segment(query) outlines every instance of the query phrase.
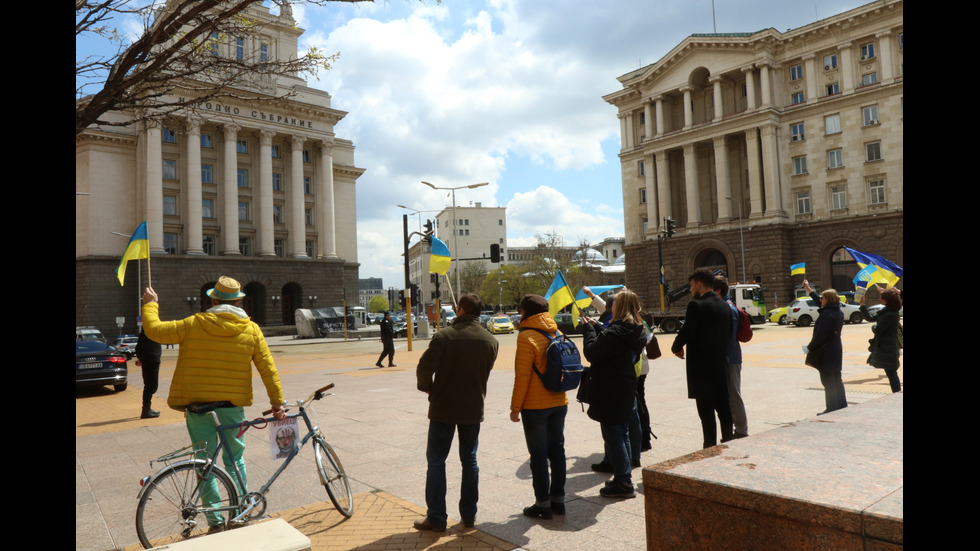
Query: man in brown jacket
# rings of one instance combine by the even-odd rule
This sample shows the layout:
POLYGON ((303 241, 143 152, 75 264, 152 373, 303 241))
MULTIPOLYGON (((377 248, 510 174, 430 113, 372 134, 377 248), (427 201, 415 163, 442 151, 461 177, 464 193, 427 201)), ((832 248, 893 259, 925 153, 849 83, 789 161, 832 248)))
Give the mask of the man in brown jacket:
POLYGON ((483 301, 474 293, 460 296, 455 323, 435 335, 420 360, 417 370, 418 389, 429 394, 429 426, 426 456, 428 464, 426 483, 427 517, 413 523, 416 529, 444 532, 447 524, 445 462, 450 450, 455 431, 459 433, 459 455, 463 469, 459 506, 461 518, 466 527, 474 526, 478 499, 478 467, 476 457, 480 424, 484 418, 484 403, 489 375, 497 355, 498 341, 478 322, 483 301))

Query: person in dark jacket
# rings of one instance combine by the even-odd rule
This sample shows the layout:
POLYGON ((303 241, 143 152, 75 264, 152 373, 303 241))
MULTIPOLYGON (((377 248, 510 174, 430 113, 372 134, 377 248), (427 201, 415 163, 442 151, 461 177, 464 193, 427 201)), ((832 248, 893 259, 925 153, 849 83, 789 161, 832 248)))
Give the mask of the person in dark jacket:
POLYGON ((484 418, 484 406, 488 379, 498 353, 498 342, 478 321, 483 302, 476 294, 465 294, 459 298, 457 317, 453 324, 433 336, 417 367, 417 389, 428 394, 429 408, 428 412, 429 424, 426 453, 427 465, 425 497, 427 506, 427 517, 414 522, 415 529, 445 532, 447 523, 446 498, 446 462, 456 431, 459 436, 459 455, 462 468, 459 509, 461 519, 466 527, 474 526, 477 511, 479 470, 476 456, 480 426, 484 418))
POLYGON ((698 268, 689 278, 690 289, 693 299, 688 304, 685 316, 685 322, 674 341, 671 350, 676 356, 686 360, 686 369, 689 398, 694 399, 702 426, 704 449, 717 444, 716 413, 720 424, 723 443, 733 439, 733 423, 728 391, 729 371, 729 342, 733 336, 732 323, 732 311, 726 302, 713 292, 714 274, 706 268, 698 268))
POLYGON ((591 365, 589 373, 591 388, 591 400, 587 415, 600 423, 605 449, 605 457, 613 469, 613 477, 600 492, 603 497, 635 498, 635 489, 632 483, 631 468, 631 449, 629 437, 629 422, 635 415, 635 402, 637 379, 636 365, 646 344, 646 336, 640 313, 640 303, 636 294, 625 288, 616 297, 613 308, 612 322, 597 335, 596 330, 598 322, 588 317, 583 318, 586 322, 584 329, 584 353, 591 365))
POLYGON ((388 367, 397 367, 393 364, 394 348, 393 340, 394 336, 393 329, 393 324, 390 316, 390 312, 386 311, 383 319, 380 323, 381 338, 383 345, 383 350, 375 366, 380 368, 385 366, 381 362, 387 355, 388 359, 388 367))
POLYGON ((873 327, 874 337, 870 342, 868 363, 874 367, 885 370, 893 393, 901 391, 901 383, 897 371, 900 365, 899 358, 899 351, 900 345, 898 336, 900 311, 902 307, 901 293, 898 289, 892 287, 881 292, 880 301, 886 307, 873 316, 867 309, 862 296, 860 310, 865 319, 876 323, 873 327))
POLYGON ((135 349, 137 358, 136 365, 142 368, 142 375, 144 386, 142 397, 142 404, 141 419, 156 418, 160 416, 160 412, 151 409, 151 402, 153 394, 157 391, 159 380, 159 369, 161 361, 162 351, 160 344, 148 338, 141 328, 135 349))
POLYGON ((842 351, 841 330, 843 326, 844 317, 836 290, 828 289, 819 295, 811 288, 806 279, 803 284, 810 297, 821 304, 811 340, 806 347, 808 358, 814 358, 825 392, 826 409, 821 414, 848 407, 842 378, 842 351))

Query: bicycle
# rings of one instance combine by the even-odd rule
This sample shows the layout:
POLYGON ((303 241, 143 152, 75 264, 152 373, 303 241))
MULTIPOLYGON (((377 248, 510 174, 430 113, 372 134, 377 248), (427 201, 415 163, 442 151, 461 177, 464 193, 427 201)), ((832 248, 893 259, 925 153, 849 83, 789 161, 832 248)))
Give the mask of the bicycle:
POLYGON ((220 425, 213 410, 226 404, 216 403, 200 405, 197 411, 213 413, 216 422, 219 445, 210 457, 201 458, 206 449, 206 442, 198 442, 165 455, 150 462, 167 464, 159 472, 141 479, 136 514, 136 529, 141 544, 147 549, 211 532, 244 525, 251 519, 262 517, 266 509, 266 494, 273 483, 308 442, 312 440, 319 477, 332 503, 341 514, 348 518, 353 515, 354 507, 349 480, 335 452, 325 439, 318 426, 311 421, 307 406, 313 401, 322 399, 334 383, 314 391, 308 399, 282 405, 299 408, 299 413, 288 414, 288 418, 302 417, 309 431, 259 491, 240 496, 235 480, 242 480, 236 465, 230 474, 217 465, 217 455, 221 449, 230 454, 230 448, 223 431, 230 429, 243 429, 277 420, 263 417, 237 425, 220 425))

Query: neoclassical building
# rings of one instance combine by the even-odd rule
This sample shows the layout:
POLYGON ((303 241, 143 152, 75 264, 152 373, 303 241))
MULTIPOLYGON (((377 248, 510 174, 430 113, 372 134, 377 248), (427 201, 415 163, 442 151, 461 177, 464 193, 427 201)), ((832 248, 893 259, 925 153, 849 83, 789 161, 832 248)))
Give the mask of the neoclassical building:
MULTIPOLYGON (((237 278, 246 288, 245 310, 261 325, 291 325, 296 307, 358 305, 358 264, 356 234, 356 180, 365 170, 355 166, 353 142, 335 136, 334 128, 347 113, 331 108, 331 95, 312 88, 295 75, 270 79, 265 77, 241 84, 254 94, 288 98, 272 101, 203 101, 175 116, 141 119, 136 113, 120 114, 140 121, 124 127, 93 126, 76 137, 76 325, 97 325, 106 336, 137 332, 138 298, 150 275, 131 261, 123 288, 113 274, 129 236, 141 221, 148 221, 152 282, 160 297, 163 318, 179 318, 210 306, 204 294, 223 273, 237 278)), ((280 15, 270 14, 267 7, 255 6, 248 15, 261 23, 261 34, 247 39, 232 39, 214 50, 216 55, 263 55, 279 59, 296 58, 299 30, 288 8, 280 15)))
POLYGON ((676 235, 662 244, 667 281, 679 287, 695 267, 723 268, 733 281, 757 281, 767 288, 766 301, 785 304, 803 278, 789 276, 789 265, 806 261, 808 279, 823 288, 854 289, 851 280, 858 268, 842 246, 872 252, 903 264, 903 0, 881 0, 785 33, 769 28, 758 32, 691 35, 658 61, 619 77, 621 89, 602 98, 618 109, 622 140, 621 161, 627 255, 626 282, 643 295, 646 308, 659 305, 657 240, 668 217, 676 222, 676 235))

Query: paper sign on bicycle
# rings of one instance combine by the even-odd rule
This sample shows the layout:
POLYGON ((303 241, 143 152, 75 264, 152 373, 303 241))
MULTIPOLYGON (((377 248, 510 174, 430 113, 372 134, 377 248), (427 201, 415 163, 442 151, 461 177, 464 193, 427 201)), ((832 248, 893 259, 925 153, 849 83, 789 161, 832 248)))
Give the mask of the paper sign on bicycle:
POLYGON ((287 458, 297 448, 299 431, 298 430, 298 419, 294 417, 281 420, 272 421, 269 425, 271 432, 270 446, 271 456, 272 460, 279 460, 287 458))

